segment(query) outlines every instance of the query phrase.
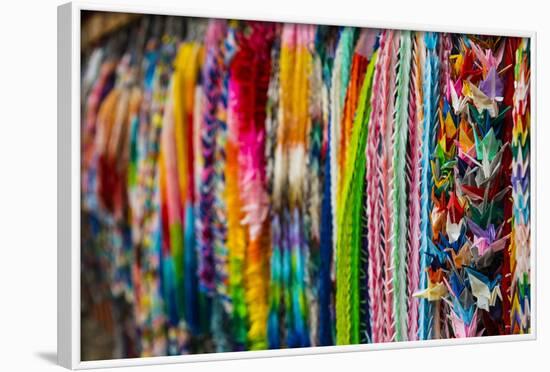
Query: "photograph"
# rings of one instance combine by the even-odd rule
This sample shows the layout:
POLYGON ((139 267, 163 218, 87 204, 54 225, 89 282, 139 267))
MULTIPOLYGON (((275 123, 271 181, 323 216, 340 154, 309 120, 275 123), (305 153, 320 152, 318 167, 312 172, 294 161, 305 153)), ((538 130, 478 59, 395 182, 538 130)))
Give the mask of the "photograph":
POLYGON ((306 23, 81 10, 77 33, 80 59, 77 104, 80 173, 79 240, 79 314, 80 360, 85 361, 404 342, 509 336, 532 334, 531 169, 531 103, 532 37, 306 23))

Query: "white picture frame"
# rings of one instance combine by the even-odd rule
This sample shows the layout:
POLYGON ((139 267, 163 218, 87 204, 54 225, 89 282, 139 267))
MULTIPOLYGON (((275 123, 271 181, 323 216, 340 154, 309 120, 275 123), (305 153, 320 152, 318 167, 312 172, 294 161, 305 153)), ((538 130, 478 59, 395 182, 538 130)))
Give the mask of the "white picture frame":
POLYGON ((232 14, 193 10, 183 7, 160 7, 131 4, 122 6, 82 1, 76 1, 58 6, 58 131, 57 135, 58 145, 57 165, 58 169, 58 232, 58 249, 57 258, 58 272, 57 285, 58 297, 57 339, 58 361, 61 366, 71 369, 85 369, 128 366, 136 366, 236 359, 349 352, 440 346, 536 340, 537 336, 537 298, 536 294, 537 276, 536 258, 537 216, 537 173, 537 150, 536 63, 537 37, 536 32, 499 29, 463 28, 397 23, 381 23, 360 19, 352 21, 347 20, 311 18, 306 15, 285 16, 241 11, 232 14), (291 349, 235 352, 89 361, 82 361, 80 355, 80 44, 81 36, 80 13, 84 10, 204 17, 319 24, 426 31, 482 34, 523 37, 531 39, 531 183, 531 333, 520 335, 486 336, 463 339, 450 339, 389 343, 315 347, 291 349))

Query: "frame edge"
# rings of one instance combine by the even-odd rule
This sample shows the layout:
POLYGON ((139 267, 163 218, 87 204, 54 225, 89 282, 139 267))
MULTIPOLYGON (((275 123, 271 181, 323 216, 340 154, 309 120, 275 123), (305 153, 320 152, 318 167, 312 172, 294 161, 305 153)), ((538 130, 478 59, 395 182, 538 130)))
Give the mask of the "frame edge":
POLYGON ((71 131, 73 94, 72 89, 72 32, 72 11, 73 7, 71 3, 58 6, 57 11, 57 155, 57 283, 57 361, 59 365, 69 369, 73 367, 73 358, 72 347, 73 343, 72 330, 72 318, 77 315, 72 313, 72 281, 71 274, 72 270, 71 227, 71 201, 69 197, 71 189, 71 131))

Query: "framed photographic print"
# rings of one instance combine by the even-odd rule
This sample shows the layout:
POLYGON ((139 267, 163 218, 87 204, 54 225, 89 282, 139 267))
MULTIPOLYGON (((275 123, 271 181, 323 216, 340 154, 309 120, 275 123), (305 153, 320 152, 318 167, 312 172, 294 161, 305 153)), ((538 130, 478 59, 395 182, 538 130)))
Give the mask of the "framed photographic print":
POLYGON ((164 10, 75 2, 58 7, 58 352, 61 365, 72 369, 366 350, 535 339, 535 173, 535 34, 531 32, 456 29, 361 22, 354 23, 300 18, 231 17, 178 9, 164 10))

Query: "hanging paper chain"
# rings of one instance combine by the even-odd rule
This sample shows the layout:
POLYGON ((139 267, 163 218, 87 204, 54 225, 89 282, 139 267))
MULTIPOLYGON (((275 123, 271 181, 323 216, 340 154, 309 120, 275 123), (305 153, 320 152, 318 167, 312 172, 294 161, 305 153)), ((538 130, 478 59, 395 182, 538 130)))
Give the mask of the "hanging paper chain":
POLYGON ((516 334, 531 332, 530 57, 530 39, 225 20, 184 19, 185 33, 173 18, 142 16, 144 22, 131 26, 138 42, 101 44, 90 54, 83 54, 82 145, 82 210, 83 358, 90 357, 93 323, 117 345, 104 352, 104 358, 184 354, 516 334))

